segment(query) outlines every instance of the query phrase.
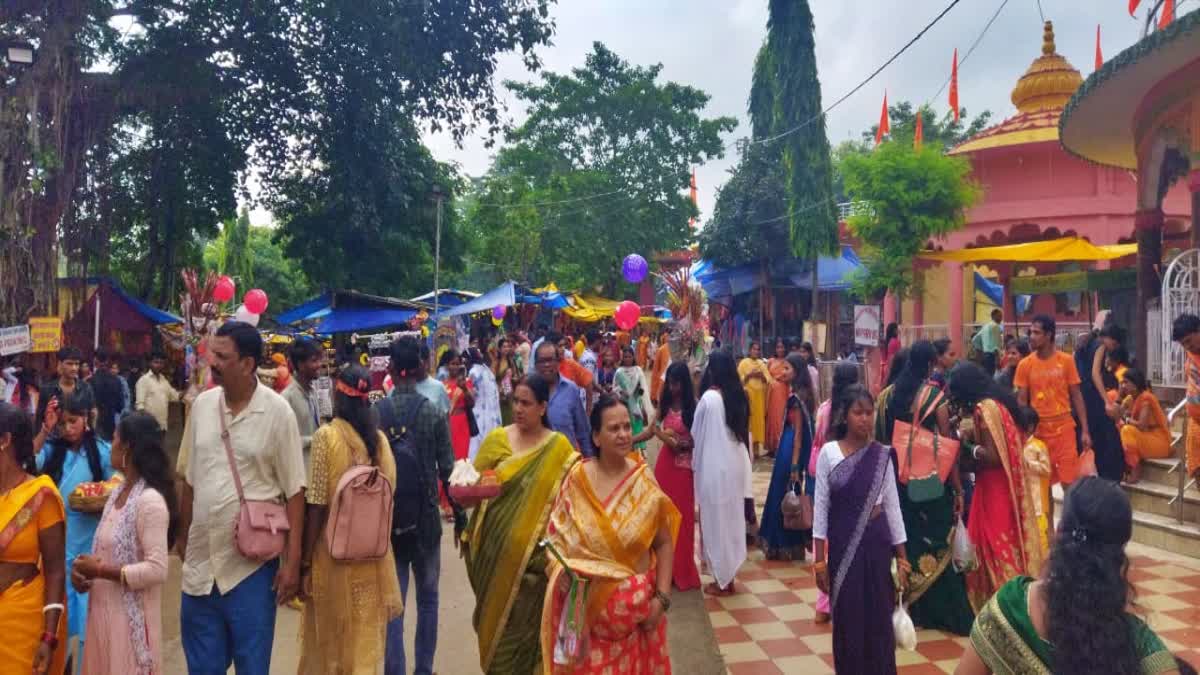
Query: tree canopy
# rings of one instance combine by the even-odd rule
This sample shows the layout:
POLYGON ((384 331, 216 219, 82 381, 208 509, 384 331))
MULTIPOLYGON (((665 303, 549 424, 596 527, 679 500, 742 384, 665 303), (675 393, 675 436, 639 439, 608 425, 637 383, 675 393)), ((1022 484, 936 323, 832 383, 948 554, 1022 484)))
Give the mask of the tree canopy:
POLYGON ((429 193, 434 182, 443 180, 448 192, 457 185, 420 145, 418 129, 446 130, 459 140, 473 127, 500 128, 500 107, 492 83, 498 54, 519 49, 528 67, 539 65, 534 49, 551 37, 550 0, 358 0, 354 2, 176 0, 11 0, 0 4, 0 21, 7 37, 36 44, 37 56, 31 67, 0 61, 0 265, 0 326, 51 309, 59 245, 73 264, 103 269, 112 258, 134 262, 144 272, 137 289, 161 304, 172 302, 180 262, 199 260, 199 242, 215 235, 217 223, 234 215, 236 188, 253 171, 265 203, 284 213, 280 236, 292 253, 302 252, 306 268, 321 282, 361 283, 369 288, 401 287, 421 277, 432 237, 429 193), (413 259, 385 259, 377 252, 388 245, 414 251, 413 259), (347 261, 344 278, 323 278, 330 269, 347 261))
POLYGON ((275 239, 275 233, 271 228, 251 225, 244 213, 235 220, 223 224, 221 236, 209 242, 204 248, 203 259, 205 267, 233 277, 237 285, 239 298, 247 290, 257 287, 267 293, 274 312, 295 306, 311 298, 317 292, 297 261, 288 257, 275 239))
POLYGON ((932 238, 952 232, 965 225, 967 209, 978 201, 982 189, 970 179, 971 166, 965 158, 944 155, 940 148, 926 145, 917 150, 909 143, 892 141, 883 143, 869 154, 851 154, 844 157, 841 167, 847 193, 851 200, 863 203, 866 208, 848 220, 851 231, 863 242, 860 252, 866 268, 854 281, 853 290, 862 298, 877 298, 889 290, 899 297, 907 297, 913 289, 913 260, 932 238))
POLYGON ((493 265, 504 276, 524 281, 554 281, 562 287, 616 289, 620 279, 620 260, 629 253, 651 254, 684 246, 691 236, 687 221, 697 213, 685 194, 692 165, 723 154, 722 133, 732 130, 737 122, 730 117, 705 118, 701 114, 710 97, 696 88, 671 82, 658 82, 662 65, 633 66, 600 43, 595 43, 583 66, 565 74, 545 72, 538 83, 509 82, 505 84, 528 109, 528 120, 507 132, 508 145, 502 149, 479 188, 476 202, 467 215, 469 229, 480 237, 473 256, 493 265))
POLYGON ((794 255, 812 258, 837 251, 837 222, 832 186, 832 169, 815 54, 814 19, 807 0, 769 0, 766 40, 755 61, 754 76, 749 107, 754 129, 760 140, 778 143, 785 181, 791 245, 794 255))

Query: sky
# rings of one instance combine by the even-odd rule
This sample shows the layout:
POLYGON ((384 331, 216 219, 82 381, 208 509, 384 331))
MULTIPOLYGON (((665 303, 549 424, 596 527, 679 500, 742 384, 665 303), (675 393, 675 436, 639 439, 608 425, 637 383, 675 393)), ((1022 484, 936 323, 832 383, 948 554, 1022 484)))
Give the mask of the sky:
MULTIPOLYGON (((727 155, 697 167, 701 221, 712 213, 716 190, 737 160, 732 141, 750 134, 746 109, 754 57, 766 33, 767 0, 561 0, 550 8, 556 27, 553 44, 538 49, 545 69, 562 73, 581 66, 594 41, 601 41, 627 61, 638 65, 663 64, 662 79, 698 87, 711 95, 707 116, 734 115, 740 124, 727 138, 727 155)), ((954 48, 960 49, 960 104, 970 115, 991 109, 995 124, 1016 113, 1009 96, 1018 78, 1041 52, 1042 28, 1038 0, 961 0, 935 27, 868 85, 828 115, 827 132, 832 144, 855 137, 878 121, 885 87, 890 101, 927 101, 936 95, 949 75, 954 48), (1003 9, 968 60, 963 57, 1001 4, 1003 9)), ((841 97, 874 71, 948 5, 950 0, 809 0, 815 19, 818 68, 824 106, 841 97)), ((1141 38, 1142 21, 1129 17, 1126 0, 1039 0, 1046 19, 1054 21, 1057 50, 1087 77, 1093 70, 1097 24, 1101 26, 1104 57, 1109 59, 1141 38)), ((438 159, 456 163, 467 176, 486 173, 496 149, 485 149, 483 135, 470 136, 460 148, 446 135, 426 134, 426 142, 438 159)), ((496 81, 535 79, 513 55, 503 56, 496 81)), ((523 112, 506 93, 509 120, 520 123, 523 112)), ((930 103, 940 112, 948 109, 945 90, 930 103)))

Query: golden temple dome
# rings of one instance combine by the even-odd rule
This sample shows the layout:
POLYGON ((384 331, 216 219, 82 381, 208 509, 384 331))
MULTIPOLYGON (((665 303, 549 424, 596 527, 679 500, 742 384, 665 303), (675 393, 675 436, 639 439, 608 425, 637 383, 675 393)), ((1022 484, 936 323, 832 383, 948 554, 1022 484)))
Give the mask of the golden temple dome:
POLYGON ((1046 21, 1044 27, 1042 55, 1035 60, 1018 82, 1011 95, 1012 102, 1020 112, 1028 113, 1055 108, 1062 108, 1083 82, 1081 74, 1063 57, 1056 53, 1055 39, 1052 21, 1046 21))
POLYGON ((1019 112, 1003 122, 979 133, 949 151, 951 155, 968 154, 986 150, 1059 140, 1058 123, 1065 105, 1083 82, 1082 76, 1067 60, 1057 53, 1052 22, 1046 21, 1044 27, 1042 55, 1033 61, 1012 92, 1011 99, 1019 112))

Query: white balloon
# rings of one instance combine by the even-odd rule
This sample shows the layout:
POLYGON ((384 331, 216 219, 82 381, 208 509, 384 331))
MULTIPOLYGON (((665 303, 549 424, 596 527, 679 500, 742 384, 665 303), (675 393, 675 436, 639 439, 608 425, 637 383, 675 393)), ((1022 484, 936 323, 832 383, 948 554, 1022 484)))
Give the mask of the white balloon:
POLYGON ((244 304, 239 306, 234 313, 234 320, 241 322, 247 323, 253 326, 258 326, 260 315, 251 313, 244 304))

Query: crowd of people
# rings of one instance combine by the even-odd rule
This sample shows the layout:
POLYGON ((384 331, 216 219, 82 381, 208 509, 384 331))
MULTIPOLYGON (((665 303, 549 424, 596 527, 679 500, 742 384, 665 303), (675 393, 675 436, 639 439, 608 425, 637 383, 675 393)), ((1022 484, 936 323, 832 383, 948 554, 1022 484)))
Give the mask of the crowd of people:
MULTIPOLYGON (((1142 373, 1123 351, 1124 332, 1109 321, 1081 342, 1074 357, 1057 350, 1054 319, 1039 315, 1022 342, 989 336, 970 359, 959 359, 948 340, 887 344, 886 378, 875 396, 858 363, 840 359, 823 398, 812 345, 777 339, 768 362, 755 342, 740 362, 727 347, 673 362, 666 339, 587 333, 577 342, 558 333, 505 337, 433 360, 428 345, 406 336, 390 343, 386 396, 372 402, 372 373, 355 363, 334 368, 331 414, 321 414, 313 382, 328 367, 322 345, 302 337, 290 345, 284 365, 265 360, 262 336, 251 325, 228 321, 206 343, 214 386, 192 399, 174 467, 163 444, 168 405, 179 398, 159 358, 133 386, 121 386, 106 354, 84 381, 78 351, 63 350, 56 379, 41 384, 10 368, 0 414, 0 627, 0 671, 61 673, 72 655, 82 673, 162 673, 162 593, 170 550, 182 559, 181 638, 189 673, 269 673, 277 607, 290 604, 302 609, 300 673, 432 673, 437 648, 442 528, 452 525, 476 601, 473 624, 485 673, 582 672, 670 672, 665 625, 673 591, 699 588, 696 537, 712 596, 738 593, 737 574, 753 545, 775 560, 811 560, 819 595, 814 622, 831 623, 837 672, 895 673, 894 610, 903 606, 915 625, 971 637, 958 672, 1175 672, 1178 664, 1146 624, 1128 611, 1129 502, 1116 481, 1136 481, 1140 460, 1164 454, 1165 418, 1142 373), (455 497, 449 481, 459 461, 500 485, 490 498, 455 497), (752 489, 753 461, 773 455, 766 507, 757 514, 752 489), (77 488, 109 482, 123 476, 96 510, 72 508, 77 488), (379 479, 393 489, 386 525, 369 508, 379 479), (415 585, 415 638, 409 655, 403 636, 408 586, 415 585), (1066 489, 1061 520, 1055 532, 1050 485, 1066 489), (644 444, 652 438, 660 448, 650 467, 644 444)), ((1200 317, 1179 318, 1173 336, 1187 353, 1189 424, 1200 429, 1200 317)), ((1199 432, 1189 435, 1188 473, 1200 472, 1199 432)))

